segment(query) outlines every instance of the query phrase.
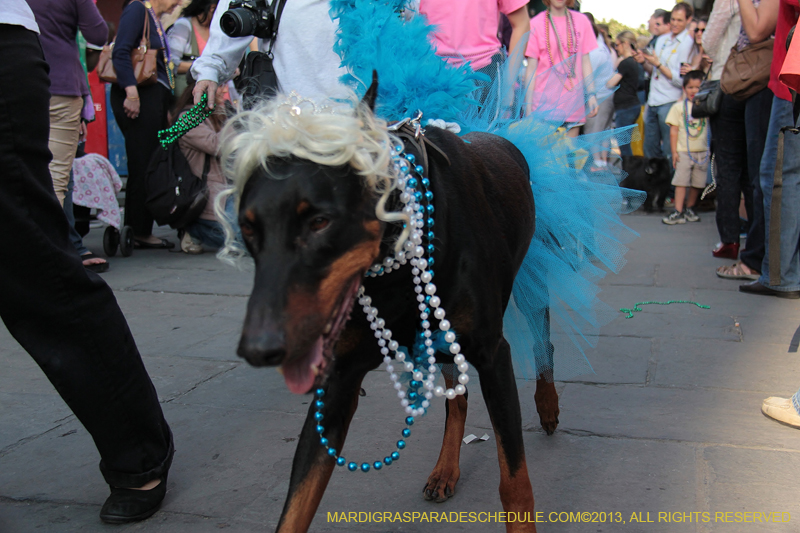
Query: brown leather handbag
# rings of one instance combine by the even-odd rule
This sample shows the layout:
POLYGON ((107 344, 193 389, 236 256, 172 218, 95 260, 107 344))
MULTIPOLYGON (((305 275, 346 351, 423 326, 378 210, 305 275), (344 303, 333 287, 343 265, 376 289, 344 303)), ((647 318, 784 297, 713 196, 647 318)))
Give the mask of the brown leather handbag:
POLYGON ((723 92, 738 100, 744 100, 755 94, 766 87, 769 83, 773 52, 774 39, 769 38, 759 43, 751 44, 739 51, 735 45, 732 49, 731 53, 724 67, 720 81, 720 85, 723 92))
MULTIPOLYGON (((150 28, 148 11, 145 11, 143 35, 139 46, 131 52, 131 60, 137 84, 143 86, 157 83, 157 59, 158 49, 150 48, 150 28)), ((97 73, 100 80, 109 83, 117 83, 117 76, 113 64, 112 57, 114 42, 109 45, 105 45, 99 59, 97 67, 97 73)))

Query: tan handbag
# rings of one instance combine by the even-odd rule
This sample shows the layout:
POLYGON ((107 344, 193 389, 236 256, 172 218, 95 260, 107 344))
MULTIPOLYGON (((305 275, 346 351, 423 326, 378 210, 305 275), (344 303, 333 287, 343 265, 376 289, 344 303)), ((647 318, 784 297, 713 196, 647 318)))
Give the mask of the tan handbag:
POLYGON ((738 100, 744 100, 765 88, 769 83, 773 52, 774 39, 770 38, 757 44, 750 44, 740 51, 734 46, 722 72, 720 85, 723 92, 738 100))
MULTIPOLYGON (((150 48, 150 35, 149 14, 145 12, 143 35, 139 46, 131 52, 131 60, 137 85, 150 85, 157 82, 157 59, 158 49, 150 48)), ((97 73, 100 80, 109 83, 118 83, 117 76, 113 65, 112 56, 114 43, 103 47, 97 66, 97 73)))

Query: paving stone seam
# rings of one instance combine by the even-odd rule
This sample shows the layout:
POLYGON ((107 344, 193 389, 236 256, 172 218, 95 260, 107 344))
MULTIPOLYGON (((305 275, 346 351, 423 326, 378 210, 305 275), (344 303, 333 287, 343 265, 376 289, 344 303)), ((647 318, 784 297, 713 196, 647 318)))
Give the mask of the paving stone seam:
POLYGON ((41 433, 27 436, 11 444, 0 450, 0 459, 17 448, 35 440, 52 432, 67 424, 75 419, 75 415, 70 415, 54 422, 58 425, 56 425, 48 429, 41 433))
POLYGON ((685 391, 703 391, 722 392, 770 394, 775 393, 774 389, 761 390, 755 389, 737 389, 721 387, 706 386, 694 385, 696 386, 686 385, 669 385, 651 384, 647 385, 643 383, 629 382, 615 382, 575 381, 555 381, 556 384, 562 383, 565 384, 583 385, 601 388, 628 387, 685 391))
POLYGON ((176 291, 129 288, 114 288, 113 292, 134 292, 158 294, 176 294, 185 295, 208 296, 239 298, 249 298, 249 295, 241 294, 222 293, 198 292, 176 291))
POLYGON ((177 393, 170 397, 161 400, 161 403, 168 403, 172 402, 176 399, 186 395, 197 389, 201 385, 210 381, 215 378, 223 375, 239 367, 241 363, 235 363, 229 368, 225 369, 202 380, 196 383, 190 388, 184 391, 177 393))
MULTIPOLYGON (((666 438, 642 437, 618 434, 603 434, 587 430, 559 427, 556 433, 561 433, 571 436, 582 438, 599 438, 615 440, 626 440, 659 443, 672 443, 699 447, 704 449, 709 448, 729 448, 741 450, 775 452, 795 454, 800 454, 800 448, 796 449, 788 448, 777 448, 768 446, 756 445, 733 444, 721 442, 710 442, 694 441, 682 439, 666 438)), ((541 428, 534 428, 532 429, 523 429, 523 431, 529 433, 533 432, 537 429, 541 432, 541 428)))

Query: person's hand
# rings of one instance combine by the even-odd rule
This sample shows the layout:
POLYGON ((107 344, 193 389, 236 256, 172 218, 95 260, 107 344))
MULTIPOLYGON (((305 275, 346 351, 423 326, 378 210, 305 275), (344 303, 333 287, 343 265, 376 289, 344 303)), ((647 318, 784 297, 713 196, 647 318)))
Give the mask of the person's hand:
POLYGON ((656 66, 659 62, 659 60, 653 55, 648 54, 642 51, 641 50, 641 54, 645 60, 651 64, 651 65, 656 66))
POLYGON ((140 101, 138 97, 133 98, 131 97, 126 97, 123 104, 124 111, 127 116, 131 119, 135 119, 139 116, 140 112, 140 101))
POLYGON ((79 132, 79 143, 82 143, 86 141, 87 133, 87 123, 82 120, 80 121, 79 132))
POLYGON ((595 95, 591 95, 588 100, 587 104, 589 109, 589 114, 588 112, 587 118, 591 118, 595 117, 598 113, 599 107, 596 96, 595 95))
POLYGON ((637 63, 642 64, 645 62, 645 55, 642 50, 638 50, 633 55, 634 59, 637 63))
POLYGON ((673 168, 676 169, 677 167, 678 162, 680 161, 680 157, 678 152, 672 152, 672 156, 673 168))
POLYGON ((218 84, 209 80, 199 80, 196 84, 192 94, 194 99, 195 104, 199 103, 203 94, 207 94, 207 109, 212 110, 215 108, 216 94, 218 88, 218 84))
POLYGON ((692 70, 691 64, 687 63, 681 63, 680 71, 680 75, 683 76, 687 74, 688 72, 692 70))

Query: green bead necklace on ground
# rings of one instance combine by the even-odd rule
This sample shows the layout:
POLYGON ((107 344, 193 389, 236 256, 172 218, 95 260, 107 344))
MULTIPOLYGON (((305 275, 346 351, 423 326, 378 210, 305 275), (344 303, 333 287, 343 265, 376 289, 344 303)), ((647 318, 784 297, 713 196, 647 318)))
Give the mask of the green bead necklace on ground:
POLYGON ((203 123, 214 111, 206 108, 208 98, 207 94, 203 94, 201 100, 189 110, 181 115, 177 120, 174 125, 167 129, 158 132, 158 139, 164 149, 177 140, 189 131, 203 123))
POLYGON ((700 304, 696 302, 681 300, 672 300, 664 302, 652 301, 640 302, 635 304, 632 309, 626 308, 620 308, 620 311, 628 315, 624 317, 627 319, 633 318, 633 312, 641 312, 642 310, 640 306, 653 304, 660 305, 667 305, 677 303, 692 304, 702 309, 710 309, 710 306, 706 305, 700 304))

